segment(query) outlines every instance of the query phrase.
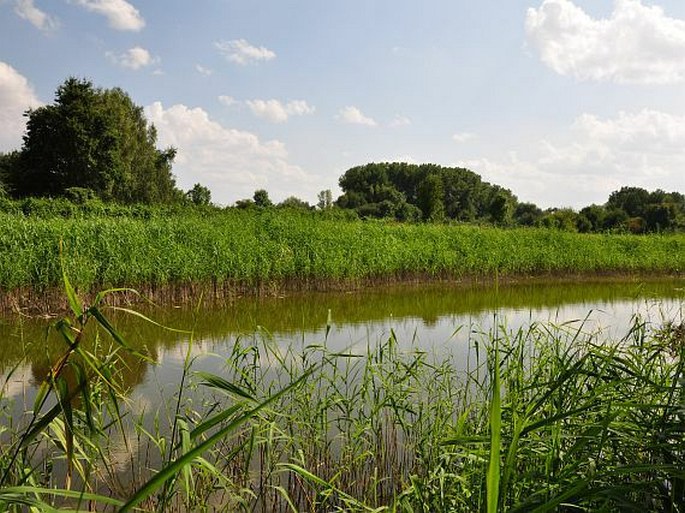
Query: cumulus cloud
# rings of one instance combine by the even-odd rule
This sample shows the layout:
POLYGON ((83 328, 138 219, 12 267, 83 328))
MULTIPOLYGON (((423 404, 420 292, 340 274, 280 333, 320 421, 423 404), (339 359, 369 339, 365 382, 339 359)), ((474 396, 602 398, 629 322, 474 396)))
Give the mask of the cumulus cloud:
POLYGON ((226 95, 220 95, 218 98, 219 102, 224 105, 230 107, 238 103, 236 99, 234 97, 226 95))
POLYGON ((145 22, 140 13, 135 7, 125 0, 70 0, 75 4, 95 13, 105 16, 109 24, 113 29, 125 31, 139 31, 145 26, 145 22))
POLYGON ((275 99, 264 100, 257 99, 245 101, 247 105, 254 114, 259 117, 274 123, 281 123, 287 121, 290 116, 300 116, 315 113, 315 108, 309 105, 303 100, 296 100, 290 101, 284 104, 275 99))
POLYGON ((340 110, 337 116, 337 118, 346 123, 353 124, 357 124, 369 126, 377 126, 377 122, 373 119, 364 115, 357 107, 353 106, 347 106, 340 110))
POLYGON ((35 6, 33 0, 16 0, 15 5, 14 12, 20 17, 28 21, 37 28, 43 31, 51 31, 56 29, 60 26, 57 18, 46 13, 35 6))
POLYGON ((17 149, 21 146, 26 120, 23 114, 27 109, 37 107, 41 104, 28 80, 8 64, 0 61, 0 151, 8 151, 17 149))
POLYGON ((260 47, 253 46, 244 39, 238 39, 227 41, 219 41, 215 43, 215 47, 230 61, 242 65, 246 65, 250 63, 256 63, 262 61, 269 61, 276 57, 276 53, 262 46, 260 47))
POLYGON ((122 67, 127 68, 132 70, 136 70, 158 63, 159 59, 152 56, 149 51, 141 47, 134 47, 120 54, 116 54, 112 52, 107 52, 107 57, 114 63, 122 67))
POLYGON ((460 164, 482 174, 487 180, 509 187, 516 193, 525 195, 524 201, 533 201, 545 207, 558 206, 582 207, 592 203, 604 203, 611 192, 625 185, 639 186, 648 189, 682 190, 685 184, 682 171, 685 167, 685 117, 648 109, 637 112, 621 112, 615 118, 604 119, 592 114, 583 114, 568 128, 566 140, 559 142, 543 140, 511 153, 500 159, 477 159, 460 162, 460 164), (568 197, 576 198, 568 205, 568 197))
POLYGON ((626 84, 663 84, 678 83, 685 80, 685 20, 668 17, 661 7, 643 5, 640 0, 615 0, 613 11, 608 19, 594 19, 570 0, 545 0, 538 9, 529 8, 526 18, 526 30, 529 42, 539 53, 541 60, 560 75, 572 76, 580 80, 609 81, 626 84))
POLYGON ((262 141, 253 133, 226 127, 211 119, 206 111, 200 108, 192 108, 179 104, 166 108, 158 101, 145 108, 146 116, 157 127, 160 146, 173 146, 179 150, 173 168, 181 188, 188 189, 197 181, 210 188, 214 202, 229 204, 238 199, 251 197, 255 189, 266 188, 275 200, 293 195, 306 199, 315 197, 317 191, 323 188, 323 182, 316 176, 310 175, 298 166, 289 162, 285 145, 279 141, 262 141))

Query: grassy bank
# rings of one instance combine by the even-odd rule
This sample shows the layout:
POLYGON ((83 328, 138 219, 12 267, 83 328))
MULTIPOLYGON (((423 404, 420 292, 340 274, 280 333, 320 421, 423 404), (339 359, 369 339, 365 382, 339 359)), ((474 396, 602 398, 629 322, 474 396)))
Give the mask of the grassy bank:
POLYGON ((96 306, 84 312, 73 299, 78 318, 57 325, 55 336, 62 336, 70 347, 55 364, 27 419, 8 422, 0 442, 0 510, 20 511, 29 504, 45 511, 56 505, 78 510, 207 511, 330 511, 389 512, 604 511, 679 512, 685 502, 685 386, 685 328, 682 323, 650 327, 637 319, 624 338, 610 341, 600 333, 585 332, 582 323, 560 326, 538 324, 513 332, 504 327, 470 336, 468 361, 428 354, 418 348, 401 351, 393 334, 384 342, 333 354, 322 344, 304 347, 280 347, 266 337, 236 340, 230 353, 222 356, 226 370, 220 375, 193 372, 190 347, 184 366, 186 371, 172 400, 143 412, 116 383, 120 357, 130 366, 131 353, 96 306), (114 337, 100 337, 94 347, 81 338, 86 323, 97 322, 114 337), (207 391, 202 402, 186 388, 197 386, 207 391), (108 340, 116 341, 117 351, 108 350, 108 340))
POLYGON ((677 273, 685 269, 685 235, 583 235, 544 229, 499 229, 473 226, 413 225, 328 219, 318 213, 292 213, 285 211, 216 211, 203 214, 190 211, 176 215, 156 216, 149 218, 95 216, 78 218, 37 218, 14 214, 0 214, 0 289, 5 292, 25 290, 45 291, 60 284, 59 246, 62 240, 67 270, 75 285, 83 291, 111 286, 162 287, 194 283, 251 287, 288 283, 293 286, 318 287, 339 283, 353 284, 375 279, 400 280, 410 277, 481 277, 575 273, 677 273))

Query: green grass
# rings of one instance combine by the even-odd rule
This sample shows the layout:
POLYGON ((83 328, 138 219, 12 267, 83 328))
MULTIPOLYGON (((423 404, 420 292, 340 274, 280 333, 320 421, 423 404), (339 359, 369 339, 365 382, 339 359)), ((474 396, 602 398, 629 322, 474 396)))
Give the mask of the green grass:
POLYGON ((84 291, 123 286, 156 288, 191 284, 242 285, 253 287, 287 283, 304 287, 324 287, 328 285, 361 283, 370 279, 400 280, 412 277, 495 277, 575 273, 678 273, 685 269, 685 235, 583 235, 543 229, 498 229, 486 227, 439 225, 416 225, 331 219, 316 213, 295 213, 284 211, 231 211, 210 210, 204 213, 189 211, 141 218, 133 216, 114 217, 93 215, 76 218, 26 217, 21 214, 0 214, 0 289, 6 292, 24 289, 41 291, 61 285, 58 244, 62 241, 69 274, 75 286, 84 291))
POLYGON ((224 360, 222 375, 194 372, 191 345, 184 363, 184 379, 170 401, 145 415, 136 414, 116 376, 133 350, 110 322, 101 295, 92 306, 82 305, 67 281, 66 288, 73 315, 56 323, 54 334, 66 343, 63 355, 55 361, 26 422, 8 424, 0 440, 0 511, 21 511, 30 506, 44 512, 60 506, 82 511, 292 511, 461 512, 628 511, 681 512, 685 499, 685 327, 682 322, 651 326, 636 318, 623 339, 611 340, 600 332, 588 332, 582 322, 563 325, 536 324, 514 331, 500 325, 489 332, 470 334, 468 361, 456 361, 452 355, 431 355, 417 347, 401 350, 393 332, 384 341, 335 353, 327 348, 325 335, 319 345, 279 347, 265 331, 251 339, 238 337, 224 360), (101 326, 92 346, 84 344, 89 322, 101 326), (187 388, 199 387, 205 394, 188 394, 187 388), (123 447, 127 459, 118 462, 123 447))

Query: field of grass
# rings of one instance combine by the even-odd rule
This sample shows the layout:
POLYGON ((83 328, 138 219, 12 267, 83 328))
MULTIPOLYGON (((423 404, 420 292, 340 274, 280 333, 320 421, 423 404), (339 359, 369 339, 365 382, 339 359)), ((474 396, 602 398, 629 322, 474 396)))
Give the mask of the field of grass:
POLYGON ((414 277, 490 277, 576 273, 679 273, 685 269, 685 235, 586 235, 543 229, 499 229, 488 227, 445 225, 417 225, 337 219, 312 212, 217 210, 202 212, 187 211, 165 215, 125 216, 36 217, 15 213, 0 214, 0 290, 7 292, 23 289, 43 291, 60 285, 61 276, 59 248, 62 243, 66 269, 75 285, 83 291, 113 286, 156 287, 189 284, 241 284, 249 287, 287 283, 310 287, 341 283, 355 284, 371 279, 398 280, 414 277))
POLYGON ((133 352, 104 316, 98 303, 85 311, 67 285, 73 318, 57 323, 53 335, 65 339, 67 350, 54 364, 26 419, 5 422, 0 442, 0 511, 50 511, 57 506, 82 511, 426 512, 494 512, 597 511, 680 512, 685 502, 685 324, 650 326, 637 319, 622 340, 609 340, 599 332, 587 332, 582 323, 558 326, 540 323, 512 332, 503 327, 470 336, 468 362, 430 355, 418 348, 401 351, 393 333, 382 344, 336 353, 327 350, 325 335, 318 346, 281 348, 266 337, 236 340, 230 353, 225 355, 222 375, 194 372, 190 346, 175 398, 142 414, 117 383, 121 357, 128 365, 133 352), (88 322, 101 327, 100 351, 82 341, 88 322), (199 387, 207 392, 201 402, 187 387, 199 387))

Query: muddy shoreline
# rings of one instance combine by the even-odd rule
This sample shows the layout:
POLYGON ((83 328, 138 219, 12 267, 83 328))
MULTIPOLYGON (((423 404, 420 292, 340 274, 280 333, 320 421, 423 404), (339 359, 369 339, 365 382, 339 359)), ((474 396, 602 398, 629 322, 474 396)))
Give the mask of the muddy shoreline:
MULTIPOLYGON (((438 283, 451 284, 456 288, 478 285, 493 286, 527 283, 563 283, 644 281, 685 279, 685 272, 648 272, 610 271, 583 273, 558 271, 538 274, 474 275, 452 275, 445 273, 440 275, 418 274, 367 277, 363 279, 286 279, 261 282, 242 282, 238 281, 181 283, 157 285, 146 284, 119 286, 116 291, 106 295, 105 301, 107 305, 130 306, 146 302, 169 305, 201 304, 226 304, 243 297, 282 297, 310 292, 357 292, 366 288, 371 288, 438 283)), ((44 290, 26 288, 9 291, 0 290, 0 315, 23 315, 31 317, 50 317, 62 315, 70 311, 64 288, 55 286, 44 290)), ((98 293, 111 288, 105 285, 86 291, 76 289, 77 294, 85 305, 91 305, 98 293)))

